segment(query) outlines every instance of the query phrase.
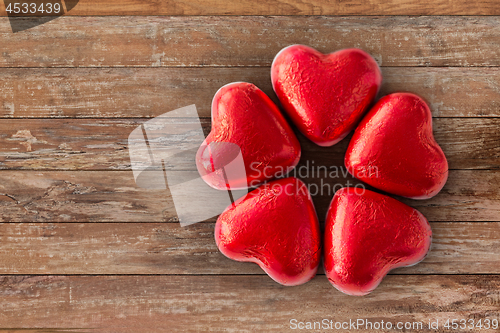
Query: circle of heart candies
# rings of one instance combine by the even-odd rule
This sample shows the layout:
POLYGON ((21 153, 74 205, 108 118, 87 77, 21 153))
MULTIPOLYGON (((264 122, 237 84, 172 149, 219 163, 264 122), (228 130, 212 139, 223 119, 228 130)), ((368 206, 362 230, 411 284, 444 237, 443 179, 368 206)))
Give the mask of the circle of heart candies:
POLYGON ((415 264, 423 260, 430 248, 432 232, 428 221, 421 213, 387 194, 416 199, 427 199, 436 195, 445 184, 448 174, 448 165, 445 156, 433 137, 431 112, 424 100, 415 94, 400 92, 384 96, 374 103, 382 82, 382 74, 377 62, 367 53, 358 49, 346 49, 327 54, 303 45, 293 45, 280 50, 271 65, 271 81, 282 110, 263 92, 251 83, 237 82, 226 85, 215 94, 212 104, 212 129, 196 155, 197 168, 207 184, 220 190, 248 188, 249 184, 260 185, 233 203, 218 217, 215 228, 215 240, 220 251, 230 259, 256 263, 276 282, 290 286, 304 283, 315 277, 322 254, 327 278, 335 288, 349 295, 365 295, 374 290, 391 269, 415 264), (374 188, 357 191, 352 186, 336 190, 325 217, 325 230, 322 236, 317 213, 307 186, 295 177, 275 179, 279 170, 292 170, 299 162, 301 154, 300 144, 288 120, 310 141, 324 147, 335 145, 353 131, 344 159, 345 167, 352 176, 374 188), (244 173, 233 166, 237 154, 241 154, 244 173), (239 151, 230 151, 218 143, 229 142, 239 147, 239 151))

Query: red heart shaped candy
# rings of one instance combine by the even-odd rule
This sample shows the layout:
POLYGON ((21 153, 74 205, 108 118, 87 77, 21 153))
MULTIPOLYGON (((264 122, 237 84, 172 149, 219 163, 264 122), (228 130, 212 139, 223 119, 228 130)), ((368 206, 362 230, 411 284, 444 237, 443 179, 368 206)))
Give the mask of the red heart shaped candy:
POLYGON ((418 96, 408 93, 395 93, 386 96, 379 100, 363 119, 355 131, 347 150, 345 158, 345 164, 350 173, 357 178, 377 188, 393 194, 415 199, 427 199, 437 194, 443 188, 448 176, 448 165, 445 155, 433 137, 431 112, 426 103, 418 96))
POLYGON ((305 136, 320 146, 330 146, 338 142, 346 136, 356 125, 377 94, 382 80, 381 72, 375 60, 367 53, 358 49, 346 49, 325 55, 312 48, 302 45, 292 45, 280 51, 274 59, 271 69, 271 78, 274 89, 280 101, 294 123, 305 136))
POLYGON ((376 288, 386 274, 394 268, 416 264, 424 258, 431 245, 432 232, 429 224, 425 217, 418 211, 390 197, 360 188, 344 188, 336 192, 329 208, 326 221, 324 241, 324 266, 327 277, 334 287, 343 292, 350 295, 366 295, 376 288))
POLYGON ((218 218, 215 228, 215 238, 218 248, 224 255, 233 260, 257 263, 270 277, 280 284, 291 286, 305 283, 315 276, 321 255, 321 241, 320 230, 317 215, 307 188, 303 182, 294 177, 268 182, 237 201, 226 209, 218 218))
POLYGON ((211 177, 218 168, 214 164, 215 159, 221 167, 230 162, 230 158, 235 152, 227 152, 228 145, 217 145, 212 143, 225 142, 235 144, 240 148, 246 171, 240 179, 231 179, 231 189, 242 189, 257 185, 277 175, 283 175, 295 167, 300 159, 301 149, 298 140, 276 105, 272 102, 268 96, 253 84, 242 82, 236 82, 224 86, 215 94, 212 104, 212 126, 211 131, 197 153, 196 158, 197 167, 204 180, 211 186, 217 189, 226 189, 228 185, 220 181, 221 177, 216 175, 211 177), (228 159, 227 163, 223 162, 228 159))

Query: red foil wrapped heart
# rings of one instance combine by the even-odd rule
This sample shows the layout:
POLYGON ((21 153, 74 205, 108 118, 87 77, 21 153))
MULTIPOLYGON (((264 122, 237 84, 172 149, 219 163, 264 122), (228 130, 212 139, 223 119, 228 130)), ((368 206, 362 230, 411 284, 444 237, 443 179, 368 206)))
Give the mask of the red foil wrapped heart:
POLYGON ((359 296, 368 294, 376 288, 386 274, 392 269, 399 267, 413 265, 423 260, 431 245, 432 232, 429 224, 425 217, 418 211, 390 197, 360 188, 344 188, 336 192, 328 210, 326 221, 324 241, 324 266, 327 277, 334 287, 346 294, 359 296))
POLYGON ((431 112, 426 103, 418 96, 408 93, 395 93, 386 96, 379 100, 376 104, 367 114, 356 129, 348 147, 345 158, 345 165, 352 175, 374 187, 390 193, 414 199, 426 199, 435 195, 443 188, 448 176, 448 165, 445 155, 433 137, 431 112))
POLYGON ((317 271, 321 254, 321 242, 320 229, 316 212, 307 188, 302 181, 292 177, 269 182, 263 185, 237 201, 226 209, 218 218, 215 228, 215 238, 218 248, 224 255, 233 260, 257 263, 270 277, 280 284, 290 286, 302 284, 313 278, 317 271))
POLYGON ((382 79, 381 72, 375 60, 367 53, 358 49, 346 49, 325 55, 312 48, 302 45, 292 45, 281 50, 274 59, 271 69, 271 78, 274 89, 283 107, 300 131, 312 141, 321 146, 330 146, 340 141, 354 128, 376 96, 381 84, 382 79))
POLYGON ((196 156, 196 163, 199 172, 207 184, 217 189, 228 189, 228 184, 220 181, 221 177, 214 172, 219 168, 214 164, 222 166, 230 163, 230 159, 238 152, 227 152, 228 145, 217 145, 213 143, 226 142, 234 144, 240 147, 246 171, 240 179, 230 179, 232 189, 242 189, 257 185, 278 175, 283 175, 295 167, 300 159, 301 151, 300 145, 295 135, 276 105, 272 102, 268 96, 253 84, 242 82, 236 82, 224 86, 215 94, 212 104, 212 126, 211 131, 199 149, 196 156))

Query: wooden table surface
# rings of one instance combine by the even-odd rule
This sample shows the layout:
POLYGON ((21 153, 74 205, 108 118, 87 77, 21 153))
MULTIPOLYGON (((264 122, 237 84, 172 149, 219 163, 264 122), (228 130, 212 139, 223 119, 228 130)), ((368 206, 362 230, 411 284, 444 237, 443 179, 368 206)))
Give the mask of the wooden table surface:
MULTIPOLYGON (((327 319, 340 322, 361 319, 377 322, 423 322, 425 328, 401 330, 408 332, 499 332, 491 328, 445 329, 447 319, 500 320, 500 16, 499 0, 468 1, 462 0, 259 0, 225 1, 220 0, 120 1, 83 0, 65 16, 26 31, 13 33, 0 0, 0 223, 0 332, 178 332, 183 331, 282 332, 291 330, 290 321, 311 322, 327 319), (284 287, 274 282, 254 264, 233 262, 218 252, 213 236, 215 219, 183 228, 175 220, 175 211, 168 191, 141 189, 134 184, 126 139, 132 130, 149 119, 182 106, 196 103, 206 129, 210 126, 210 100, 219 87, 235 80, 255 83, 274 99, 268 71, 273 57, 281 48, 296 43, 310 45, 325 53, 354 46, 368 51, 381 64, 384 80, 381 95, 396 91, 412 91, 427 99, 432 110, 435 137, 449 159, 449 180, 440 195, 426 201, 402 200, 421 211, 431 222, 434 234, 432 250, 426 259, 416 266, 394 270, 372 294, 361 298, 344 295, 331 286, 321 270, 313 280, 298 287, 284 287), (439 330, 427 329, 428 322, 439 320, 439 330)), ((341 166, 348 139, 331 148, 319 148, 300 135, 304 161, 341 166)), ((324 218, 331 195, 314 196, 320 220, 324 218)), ((376 330, 364 328, 343 332, 372 332, 376 330)), ((334 179, 335 184, 350 179, 334 179)))

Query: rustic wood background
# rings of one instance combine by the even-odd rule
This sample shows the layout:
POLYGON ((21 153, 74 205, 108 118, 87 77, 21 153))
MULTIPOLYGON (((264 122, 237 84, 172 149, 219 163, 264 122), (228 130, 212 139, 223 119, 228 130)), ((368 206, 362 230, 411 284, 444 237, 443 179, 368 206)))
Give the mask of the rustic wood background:
MULTIPOLYGON (((338 321, 361 318, 373 321, 440 321, 440 332, 451 332, 441 327, 447 319, 500 319, 500 16, 500 3, 496 0, 468 1, 454 0, 267 0, 224 1, 220 0, 122 1, 82 0, 67 16, 13 35, 3 4, 0 0, 0 226, 0 332, 130 332, 229 331, 240 332, 289 331, 289 320, 316 321, 326 318, 338 321), (274 99, 269 77, 269 66, 278 50, 292 43, 304 43, 325 52, 356 46, 370 52, 382 66, 384 81, 381 95, 398 90, 417 92, 427 100, 432 108, 435 137, 446 153, 451 168, 449 181, 437 197, 424 201, 402 200, 420 210, 430 220, 435 234, 431 253, 420 265, 393 271, 374 292, 365 297, 349 297, 333 289, 321 271, 315 279, 299 287, 284 287, 275 283, 255 265, 233 262, 218 252, 213 238, 214 220, 183 228, 179 227, 168 191, 143 190, 134 185, 127 148, 127 137, 136 126, 162 113, 189 104, 196 104, 207 130, 210 126, 210 101, 217 88, 232 81, 253 81, 274 99)), ((328 165, 341 165, 348 139, 331 148, 318 148, 299 135, 305 159, 328 165)), ((314 197, 320 219, 324 217, 331 195, 314 197)), ((455 330, 455 332, 493 332, 497 330, 455 330)))

